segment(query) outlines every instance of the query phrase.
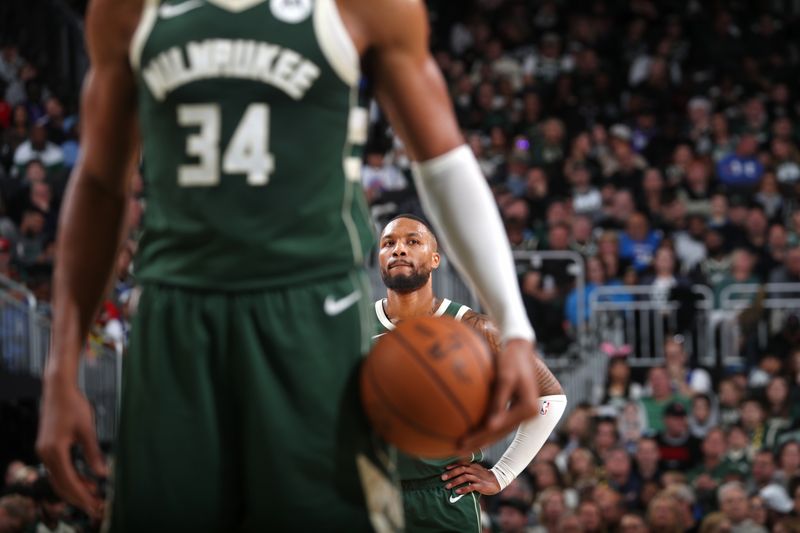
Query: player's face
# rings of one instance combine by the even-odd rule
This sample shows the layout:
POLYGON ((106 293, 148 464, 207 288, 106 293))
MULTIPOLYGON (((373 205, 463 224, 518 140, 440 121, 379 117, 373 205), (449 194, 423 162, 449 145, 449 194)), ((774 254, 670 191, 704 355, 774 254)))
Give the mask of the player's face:
POLYGON ((384 230, 381 236, 379 252, 379 259, 382 279, 387 288, 400 292, 412 292, 424 286, 430 278, 431 272, 439 266, 440 257, 436 249, 435 239, 424 225, 412 219, 399 218, 389 223, 384 230))

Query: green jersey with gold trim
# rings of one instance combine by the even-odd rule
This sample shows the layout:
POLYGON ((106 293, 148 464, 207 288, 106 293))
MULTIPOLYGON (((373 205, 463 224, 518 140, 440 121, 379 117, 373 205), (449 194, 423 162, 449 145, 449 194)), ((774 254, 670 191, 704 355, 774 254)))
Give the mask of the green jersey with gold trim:
POLYGON ((333 0, 148 0, 131 47, 130 60, 138 81, 138 109, 143 140, 143 162, 147 207, 137 266, 139 279, 193 287, 245 290, 277 287, 341 275, 359 266, 374 240, 360 183, 361 149, 367 134, 367 111, 356 106, 360 60, 333 0))

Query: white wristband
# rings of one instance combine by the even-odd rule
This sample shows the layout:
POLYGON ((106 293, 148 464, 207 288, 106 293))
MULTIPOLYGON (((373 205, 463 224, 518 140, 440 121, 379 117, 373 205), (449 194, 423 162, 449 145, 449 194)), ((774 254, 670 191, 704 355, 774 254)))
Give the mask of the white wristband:
POLYGON ((515 437, 504 454, 490 470, 494 473, 501 490, 505 489, 531 462, 555 429, 567 406, 567 399, 565 395, 552 395, 539 398, 539 416, 524 422, 518 427, 515 437))
POLYGON ((488 314, 498 326, 503 340, 516 338, 534 341, 535 336, 522 301, 508 239, 491 192, 469 147, 463 145, 433 159, 412 165, 417 189, 423 206, 451 260, 478 295, 488 314))

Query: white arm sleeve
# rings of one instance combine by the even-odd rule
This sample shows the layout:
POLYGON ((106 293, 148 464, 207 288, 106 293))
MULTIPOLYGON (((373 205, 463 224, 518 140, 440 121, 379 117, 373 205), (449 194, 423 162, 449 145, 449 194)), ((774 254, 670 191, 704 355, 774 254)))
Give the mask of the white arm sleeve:
POLYGON ((518 428, 515 437, 504 454, 490 470, 494 473, 501 490, 506 488, 529 464, 540 450, 555 428, 566 409, 567 399, 565 395, 552 395, 539 398, 539 416, 522 423, 518 428))
POLYGON ((493 197, 472 152, 465 144, 433 159, 412 165, 417 189, 423 206, 447 252, 448 256, 478 295, 488 314, 498 326, 504 341, 513 338, 534 340, 534 333, 523 304, 508 240, 493 197))

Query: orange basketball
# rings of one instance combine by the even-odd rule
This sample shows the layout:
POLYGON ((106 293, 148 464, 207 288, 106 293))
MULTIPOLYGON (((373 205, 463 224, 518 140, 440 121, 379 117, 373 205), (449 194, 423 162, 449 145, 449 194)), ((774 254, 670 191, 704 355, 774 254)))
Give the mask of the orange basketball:
POLYGON ((480 424, 486 414, 494 377, 493 363, 488 347, 481 336, 467 326, 447 316, 439 317, 426 316, 403 321, 395 330, 381 336, 364 362, 360 379, 361 397, 367 415, 377 433, 400 450, 412 455, 428 458, 442 458, 454 455, 459 440, 480 424))

